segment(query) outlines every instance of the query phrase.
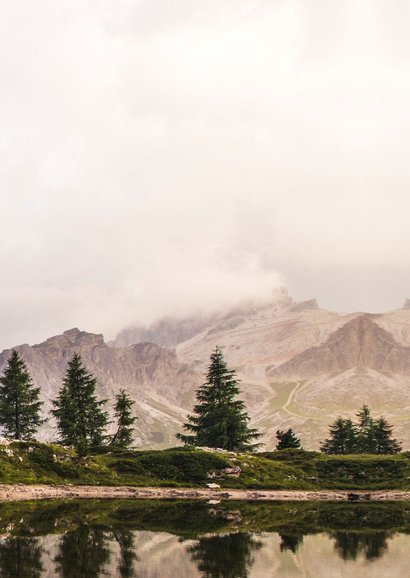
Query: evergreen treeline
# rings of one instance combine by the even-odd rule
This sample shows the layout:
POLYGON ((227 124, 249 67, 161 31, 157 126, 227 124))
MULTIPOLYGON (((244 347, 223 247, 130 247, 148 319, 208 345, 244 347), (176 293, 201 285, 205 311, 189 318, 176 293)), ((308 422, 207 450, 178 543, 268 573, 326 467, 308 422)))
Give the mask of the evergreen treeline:
MULTIPOLYGON (((84 366, 80 355, 76 353, 69 362, 60 391, 53 403, 52 414, 56 421, 60 444, 75 448, 80 456, 101 447, 128 448, 132 443, 135 418, 132 411, 135 401, 122 389, 116 394, 113 409, 116 422, 115 433, 109 437, 106 432, 109 421, 105 407, 108 400, 98 400, 96 394, 96 379, 84 366)), ((255 429, 249 427, 249 418, 243 401, 238 398, 240 391, 236 372, 228 367, 220 348, 216 347, 211 355, 205 382, 196 392, 197 402, 183 427, 188 433, 178 433, 177 438, 188 445, 217 448, 233 451, 253 451, 260 445, 255 441, 262 435, 255 429)), ((0 423, 5 437, 15 440, 33 439, 38 428, 44 421, 41 416, 40 388, 35 386, 25 363, 17 351, 13 349, 0 380, 0 423)), ((402 451, 399 442, 393 438, 393 428, 384 417, 373 418, 368 406, 364 405, 356 415, 358 421, 340 417, 330 426, 328 438, 321 443, 321 451, 328 454, 394 454, 402 451)), ((290 427, 288 430, 276 430, 277 450, 301 449, 301 442, 290 427)))
POLYGON ((330 436, 321 445, 321 451, 328 454, 395 454, 401 452, 401 447, 398 441, 392 437, 393 428, 383 416, 375 420, 371 415, 371 411, 367 405, 364 405, 356 415, 358 419, 356 424, 350 419, 345 419, 340 417, 330 426, 329 430, 330 436))
MULTIPOLYGON (((107 400, 98 400, 96 396, 96 379, 84 366, 80 355, 76 353, 69 362, 62 386, 56 399, 52 401, 54 408, 51 412, 56 420, 59 437, 59 443, 76 449, 79 455, 84 455, 91 450, 106 445, 119 448, 126 448, 132 444, 133 434, 133 425, 136 419, 132 414, 132 407, 135 403, 123 389, 115 397, 114 415, 116 419, 116 430, 114 436, 107 436, 106 429, 109 424, 108 415, 104 408, 107 400)), ((12 350, 4 372, 0 379, 0 425, 6 438, 14 440, 32 440, 38 428, 45 421, 39 416, 43 402, 39 401, 40 388, 34 386, 32 379, 25 363, 17 351, 12 350)))

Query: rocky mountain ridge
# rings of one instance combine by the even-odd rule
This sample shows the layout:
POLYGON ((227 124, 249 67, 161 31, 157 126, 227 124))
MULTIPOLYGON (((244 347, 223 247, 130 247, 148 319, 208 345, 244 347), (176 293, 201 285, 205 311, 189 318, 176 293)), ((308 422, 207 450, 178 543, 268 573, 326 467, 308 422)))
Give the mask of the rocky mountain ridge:
MULTIPOLYGON (((163 348, 155 344, 146 342, 135 344, 125 348, 112 348, 105 343, 102 335, 89 333, 74 328, 34 346, 25 344, 14 348, 21 354, 28 366, 36 385, 40 386, 45 413, 51 408, 51 401, 56 397, 69 361, 76 352, 80 354, 86 367, 96 376, 98 385, 98 396, 102 399, 112 400, 119 389, 124 388, 136 402, 135 413, 138 418, 136 425, 136 442, 145 446, 174 445, 174 435, 180 428, 180 424, 191 401, 190 395, 193 384, 199 385, 198 376, 186 365, 179 362, 175 350, 163 348)), ((54 436, 52 419, 42 431, 42 439, 48 439, 54 436)), ((4 350, 0 355, 0 371, 5 367, 11 350, 4 350)))
MULTIPOLYGON (((314 299, 297 303, 282 289, 264 303, 247 302, 223 312, 182 319, 163 319, 147 328, 131 328, 122 332, 112 344, 105 343, 103 336, 72 329, 35 346, 23 345, 16 347, 26 361, 36 383, 40 385, 47 409, 57 393, 68 361, 75 352, 79 352, 89 370, 96 375, 98 382, 98 396, 111 399, 117 390, 124 387, 136 401, 135 411, 138 418, 136 443, 144 447, 164 447, 176 444, 175 433, 180 430, 187 414, 192 409, 196 387, 203 381, 210 354, 216 345, 223 347, 229 366, 235 368, 241 381, 242 393, 254 426, 264 432, 263 441, 268 449, 274 447, 276 428, 294 427, 306 448, 315 448, 326 435, 329 423, 339 415, 352 416, 363 403, 369 404, 376 415, 384 414, 395 426, 395 431, 405 446, 410 448, 410 321, 410 310, 407 306, 391 312, 380 314, 355 313, 341 314, 321 309, 314 299)), ((4 367, 10 350, 0 353, 0 370, 4 367)), ((53 436, 52 425, 50 421, 42 437, 53 436)))

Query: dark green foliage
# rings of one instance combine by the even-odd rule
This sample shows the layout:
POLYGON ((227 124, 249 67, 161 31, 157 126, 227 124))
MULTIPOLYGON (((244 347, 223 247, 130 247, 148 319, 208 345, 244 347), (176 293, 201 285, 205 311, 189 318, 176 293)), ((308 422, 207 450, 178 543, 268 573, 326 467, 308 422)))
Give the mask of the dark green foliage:
POLYGON ((215 481, 223 488, 297 490, 344 489, 355 490, 410 489, 410 458, 407 453, 396 455, 351 455, 345 456, 329 455, 294 449, 260 453, 230 455, 187 448, 176 448, 168 450, 134 451, 126 450, 80 457, 73 450, 58 445, 44 444, 34 442, 13 442, 7 446, 0 446, 0 483, 55 484, 73 483, 90 485, 203 487, 209 480, 208 473, 215 472, 217 477, 215 481), (224 469, 239 466, 241 470, 240 477, 230 477, 224 473, 224 469))
POLYGON ((199 539, 199 542, 188 548, 194 562, 196 563, 198 570, 204 578, 247 578, 253 562, 252 552, 261 548, 263 543, 247 533, 233 533, 226 536, 214 536, 199 539))
POLYGON ((120 558, 118 566, 119 578, 136 578, 134 563, 138 558, 134 550, 135 546, 133 533, 131 531, 119 530, 112 533, 120 548, 120 558))
POLYGON ((279 533, 281 541, 280 542, 280 551, 282 552, 288 550, 293 553, 296 553, 299 547, 303 542, 303 534, 289 534, 279 533))
POLYGON ((188 485, 207 481, 206 474, 210 471, 220 470, 230 466, 229 462, 220 456, 200 451, 182 451, 174 450, 135 452, 132 458, 118 458, 112 463, 112 467, 119 473, 140 476, 144 476, 149 479, 161 479, 180 483, 184 483, 188 485))
POLYGON ((12 350, 3 374, 0 378, 0 424, 4 430, 4 436, 10 439, 20 440, 32 438, 38 428, 44 421, 40 417, 40 411, 43 403, 39 400, 40 388, 34 387, 32 380, 25 363, 16 350, 12 350))
POLYGON ((344 419, 340 417, 330 426, 330 437, 321 444, 321 451, 330 454, 350 454, 357 453, 380 454, 394 454, 400 452, 401 447, 397 440, 392 437, 393 427, 382 417, 375 419, 372 418, 370 410, 365 404, 357 414, 358 423, 354 424, 351 419, 344 419))
POLYGON ((93 447, 102 445, 104 438, 104 432, 108 422, 107 413, 101 409, 106 400, 98 401, 95 394, 96 384, 96 378, 83 366, 80 354, 75 354, 69 363, 65 377, 57 399, 53 401, 54 408, 52 412, 57 421, 57 426, 60 436, 60 442, 64 445, 75 448, 80 455, 84 455, 93 447))
MULTIPOLYGON (((364 562, 375 560, 383 555, 390 540, 400 531, 399 550, 410 531, 410 510, 408 502, 333 503, 329 502, 277 502, 223 501, 215 507, 198 500, 44 500, 38 501, 0 504, 0 532, 3 536, 0 545, 0 576, 6 578, 38 578, 45 572, 61 578, 104 577, 104 570, 119 578, 132 578, 149 573, 150 556, 141 550, 141 565, 137 559, 138 547, 143 544, 138 539, 138 532, 166 532, 180 537, 182 549, 188 551, 204 578, 243 578, 251 574, 254 552, 270 543, 266 538, 272 533, 279 534, 281 551, 296 552, 305 536, 324 535, 333 541, 335 553, 345 560, 354 560, 362 556, 364 569, 370 570, 364 562), (43 549, 37 536, 45 536, 45 544, 54 544, 56 535, 61 537, 56 555, 53 547, 43 549), (54 555, 55 569, 49 558, 54 555), (42 566, 41 555, 44 555, 44 570, 42 566), (50 540, 47 535, 55 536, 50 540)), ((288 575, 288 567, 278 567, 267 575, 288 575)), ((314 552, 316 542, 312 539, 308 544, 314 552)), ((391 554, 400 554, 396 548, 391 554)))
POLYGON ((399 459, 371 457, 367 458, 348 456, 349 457, 331 458, 323 460, 318 460, 316 465, 317 469, 317 475, 320 482, 328 487, 348 488, 367 487, 378 484, 386 488, 394 487, 398 480, 406 478, 407 466, 406 461, 399 459))
POLYGON ((287 431, 277 430, 276 437, 278 441, 276 446, 276 450, 292 449, 301 449, 301 444, 300 440, 296 437, 295 433, 290 427, 287 431))
POLYGON ((135 403, 122 388, 117 395, 116 393, 116 402, 114 408, 114 413, 117 423, 117 429, 111 440, 110 444, 119 448, 126 448, 131 445, 133 438, 133 425, 137 419, 132 414, 132 407, 135 403))
POLYGON ((256 430, 248 427, 249 418, 245 410, 245 405, 243 401, 236 399, 240 391, 236 377, 235 371, 228 369, 221 349, 217 347, 211 355, 207 375, 207 382, 196 391, 197 403, 194 407, 194 414, 188 417, 188 422, 184 424, 184 429, 191 433, 187 435, 177 433, 177 438, 189 445, 201 446, 225 449, 231 451, 252 451, 260 444, 250 443, 261 435, 256 430))
POLYGON ((329 429, 330 437, 321 444, 321 451, 330 454, 350 454, 355 452, 357 447, 357 432, 352 420, 339 417, 329 429))
POLYGON ((359 534, 346 531, 340 531, 329 534, 335 541, 335 549, 343 560, 356 560, 359 555, 363 554, 366 560, 371 561, 381 557, 387 549, 387 539, 391 537, 388 532, 376 532, 369 534, 359 534))
POLYGON ((108 546, 108 538, 104 531, 98 528, 93 528, 86 525, 81 525, 75 530, 64 534, 61 539, 59 552, 55 559, 57 574, 63 578, 98 578, 104 565, 109 561, 110 555, 110 550, 108 546))
POLYGON ((1 578, 40 578, 44 569, 42 563, 42 557, 43 549, 39 543, 39 539, 35 537, 27 538, 13 537, 9 537, 0 541, 0 574, 1 578))

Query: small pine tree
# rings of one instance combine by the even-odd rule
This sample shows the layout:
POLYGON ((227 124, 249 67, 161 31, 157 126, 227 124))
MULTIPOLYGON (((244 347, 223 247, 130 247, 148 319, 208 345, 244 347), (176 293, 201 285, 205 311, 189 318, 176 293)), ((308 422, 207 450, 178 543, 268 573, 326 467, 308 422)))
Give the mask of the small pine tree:
POLYGON ((392 438, 393 427, 386 421, 384 417, 380 417, 379 419, 374 422, 373 432, 374 438, 374 443, 375 449, 374 453, 381 454, 395 454, 400 452, 402 448, 400 444, 396 439, 392 438))
POLYGON ((120 448, 126 448, 130 446, 133 440, 133 429, 132 425, 136 422, 136 417, 132 416, 132 407, 135 403, 122 388, 117 395, 116 393, 116 402, 114 408, 114 412, 117 422, 117 429, 111 440, 111 445, 114 445, 120 448))
POLYGON ((39 427, 44 421, 40 417, 40 411, 43 404, 39 399, 40 392, 40 388, 34 387, 32 380, 25 363, 17 351, 13 350, 9 358, 3 374, 0 378, 0 424, 4 429, 4 434, 6 438, 18 440, 31 439, 39 427))
POLYGON ((101 409, 107 400, 98 401, 95 394, 96 384, 96 378, 83 366, 80 354, 75 354, 69 363, 65 377, 57 399, 53 401, 54 408, 52 412, 57 421, 57 426, 60 436, 60 443, 75 448, 81 456, 86 454, 90 448, 102 445, 104 438, 104 431, 108 423, 107 413, 101 409))
POLYGON ((300 440, 296 437, 295 433, 290 427, 287 431, 277 430, 276 437, 278 441, 276 446, 276 450, 291 449, 301 449, 301 444, 300 440))
POLYGON ((371 415, 370 409, 365 403, 356 415, 358 422, 356 430, 357 434, 356 443, 356 453, 377 453, 376 451, 374 433, 374 421, 371 415))
POLYGON ((178 433, 177 438, 187 444, 225 449, 231 451, 253 451, 259 444, 250 443, 261 435, 254 429, 248 427, 249 418, 245 410, 244 402, 235 398, 240 392, 235 371, 228 369, 221 349, 217 347, 211 355, 207 375, 207 381, 196 392, 197 403, 194 407, 194 414, 187 417, 189 421, 182 426, 192 434, 186 435, 178 433))
POLYGON ((347 454, 354 453, 356 449, 357 431, 356 427, 350 419, 344 419, 340 417, 329 427, 330 437, 321 444, 321 451, 330 454, 347 454))

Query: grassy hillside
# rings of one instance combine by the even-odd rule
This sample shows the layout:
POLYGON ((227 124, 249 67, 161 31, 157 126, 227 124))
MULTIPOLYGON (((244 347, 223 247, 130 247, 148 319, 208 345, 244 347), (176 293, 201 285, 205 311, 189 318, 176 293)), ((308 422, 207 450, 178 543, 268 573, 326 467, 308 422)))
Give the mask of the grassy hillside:
POLYGON ((78 458, 74 452, 57 445, 42 444, 37 442, 14 442, 9 445, 0 446, 0 483, 81 484, 114 485, 202 487, 209 482, 216 482, 223 488, 278 489, 295 489, 307 490, 330 489, 410 489, 410 453, 391 456, 354 455, 350 456, 329 456, 301 450, 289 450, 251 454, 242 454, 209 452, 195 449, 177 448, 160 451, 126 451, 92 455, 84 458, 78 458), (222 471, 235 466, 242 470, 239 478, 228 475, 222 471), (209 472, 216 472, 216 478, 208 479, 209 472))

